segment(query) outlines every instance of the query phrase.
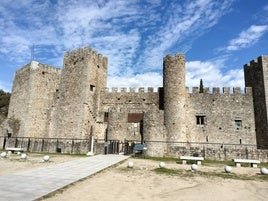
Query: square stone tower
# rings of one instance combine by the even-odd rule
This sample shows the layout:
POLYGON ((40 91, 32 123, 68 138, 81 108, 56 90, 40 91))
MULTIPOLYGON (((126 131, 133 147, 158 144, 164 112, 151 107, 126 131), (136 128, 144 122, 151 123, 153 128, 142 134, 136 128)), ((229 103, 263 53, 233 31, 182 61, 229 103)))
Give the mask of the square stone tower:
POLYGON ((258 148, 268 148, 268 107, 267 109, 268 103, 268 56, 261 56, 257 58, 258 59, 252 61, 248 64, 244 65, 245 85, 247 87, 252 87, 253 97, 254 108, 255 118, 256 136, 258 148))
POLYGON ((12 94, 9 107, 8 118, 11 119, 15 119, 20 125, 19 133, 15 136, 13 136, 14 132, 11 137, 47 137, 49 123, 50 113, 50 109, 53 104, 54 100, 54 94, 59 82, 61 71, 61 69, 56 68, 34 61, 33 61, 20 69, 15 73, 15 77, 13 83, 12 94))
POLYGON ((106 87, 107 80, 107 58, 90 49, 89 47, 85 47, 66 53, 64 57, 64 62, 59 87, 57 91, 55 108, 52 114, 52 119, 50 127, 50 137, 84 139, 89 139, 94 126, 98 120, 98 113, 100 105, 100 97, 101 89, 106 87))

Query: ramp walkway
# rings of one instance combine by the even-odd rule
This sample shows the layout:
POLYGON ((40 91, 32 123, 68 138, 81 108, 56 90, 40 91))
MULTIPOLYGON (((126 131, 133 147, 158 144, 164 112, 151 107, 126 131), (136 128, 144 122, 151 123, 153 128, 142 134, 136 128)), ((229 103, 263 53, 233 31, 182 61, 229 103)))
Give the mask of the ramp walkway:
POLYGON ((95 156, 82 158, 58 164, 45 167, 37 168, 13 174, 0 176, 0 201, 28 201, 35 200, 50 193, 60 189, 68 185, 98 172, 104 169, 122 161, 128 158, 130 156, 118 155, 97 155, 95 156))

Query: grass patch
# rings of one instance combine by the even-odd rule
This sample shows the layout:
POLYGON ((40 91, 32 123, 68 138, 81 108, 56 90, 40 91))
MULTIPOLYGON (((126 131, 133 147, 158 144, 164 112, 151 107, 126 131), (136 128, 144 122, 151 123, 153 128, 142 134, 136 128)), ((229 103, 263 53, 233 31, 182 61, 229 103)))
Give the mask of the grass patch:
POLYGON ((64 156, 79 157, 87 157, 86 154, 80 154, 64 153, 54 153, 50 152, 52 153, 46 152, 24 152, 30 154, 32 156, 43 156, 47 155, 54 156, 64 156))
MULTIPOLYGON (((152 171, 159 174, 172 175, 182 175, 186 174, 186 171, 182 170, 178 170, 165 168, 155 168, 157 169, 153 169, 152 171)), ((191 176, 190 173, 189 176, 191 176)))
POLYGON ((226 179, 246 180, 261 180, 268 181, 268 175, 263 175, 259 174, 255 175, 247 175, 243 174, 239 175, 234 173, 216 172, 207 172, 199 171, 193 172, 190 170, 179 170, 163 168, 157 168, 153 170, 152 171, 159 174, 170 175, 175 175, 183 177, 190 177, 199 176, 209 178, 216 177, 226 179))
POLYGON ((233 161, 226 161, 212 160, 207 159, 201 162, 203 163, 201 164, 208 165, 213 164, 211 165, 215 164, 224 165, 234 166, 235 165, 233 161))
MULTIPOLYGON (((154 161, 169 162, 174 162, 178 164, 182 164, 182 160, 178 158, 168 157, 153 157, 145 155, 140 155, 133 158, 141 159, 145 159, 154 161)), ((209 166, 218 165, 222 165, 235 166, 235 163, 231 160, 222 160, 224 161, 216 160, 212 160, 206 159, 202 161, 202 165, 209 166)), ((262 163, 257 166, 261 167, 265 167, 268 168, 268 162, 266 163, 262 163)), ((241 163, 241 166, 244 167, 251 167, 251 164, 245 163, 241 163)), ((187 164, 196 164, 196 161, 192 160, 187 160, 187 164)))
POLYGON ((161 162, 159 161, 166 162, 178 162, 179 160, 178 158, 166 157, 153 157, 145 155, 146 156, 139 156, 134 158, 146 159, 149 160, 157 161, 161 162))
POLYGON ((260 165, 260 167, 264 167, 268 168, 268 162, 264 163, 260 163, 259 167, 260 165))
POLYGON ((126 173, 135 171, 135 169, 133 168, 126 167, 122 167, 117 169, 118 171, 126 173))

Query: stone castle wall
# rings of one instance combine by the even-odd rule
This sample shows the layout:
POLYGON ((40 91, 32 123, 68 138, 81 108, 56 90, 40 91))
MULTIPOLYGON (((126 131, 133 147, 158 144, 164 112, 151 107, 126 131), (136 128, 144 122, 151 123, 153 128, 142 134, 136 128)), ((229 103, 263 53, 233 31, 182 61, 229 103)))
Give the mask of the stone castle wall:
POLYGON ((101 96, 102 101, 100 115, 103 123, 105 113, 109 113, 108 121, 104 123, 107 125, 109 138, 111 140, 116 140, 124 141, 124 139, 133 140, 140 142, 141 140, 141 132, 140 130, 142 125, 140 121, 133 122, 128 120, 128 114, 138 114, 143 115, 143 113, 147 112, 148 108, 152 106, 159 108, 160 95, 159 90, 155 93, 153 88, 150 87, 146 90, 140 87, 137 91, 135 88, 131 88, 128 90, 125 88, 119 89, 113 87, 111 91, 107 88, 102 91, 101 96))
MULTIPOLYGON (((27 122, 23 120, 28 118, 29 106, 28 107, 29 103, 30 83, 30 64, 29 64, 24 67, 18 70, 15 74, 14 80, 13 83, 12 94, 10 100, 8 116, 8 118, 18 119, 19 122, 20 120, 20 129, 18 135, 21 136, 25 136, 27 132, 28 134, 27 127, 27 122)), ((13 134, 13 131, 9 131, 12 132, 13 134)))
POLYGON ((221 93, 219 88, 213 88, 212 93, 207 92, 210 90, 205 89, 204 93, 199 93, 199 88, 194 88, 192 93, 188 93, 188 105, 186 109, 187 113, 187 129, 188 141, 193 142, 202 142, 225 143, 248 144, 256 145, 256 140, 254 114, 253 100, 251 88, 246 88, 244 93, 241 93, 240 88, 234 88, 232 93, 230 92, 230 88, 223 88, 221 93), (203 124, 197 121, 198 118, 204 118, 203 124))
POLYGON ((58 91, 58 94, 56 108, 52 117, 51 137, 63 137, 83 139, 89 139, 91 128, 97 121, 97 115, 100 103, 99 98, 101 89, 106 87, 107 71, 107 58, 88 48, 83 48, 66 53, 64 59, 64 64, 58 91))
MULTIPOLYGON (((20 129, 16 137, 25 137, 33 139, 40 139, 35 146, 40 148, 50 140, 41 141, 46 138, 54 139, 52 150, 60 148, 67 152, 76 147, 72 152, 78 152, 79 147, 83 151, 92 149, 91 143, 100 140, 103 145, 97 144, 98 148, 104 145, 104 141, 122 141, 129 140, 139 142, 146 142, 148 146, 148 154, 152 156, 173 156, 182 150, 175 144, 183 142, 188 143, 235 144, 255 147, 257 143, 267 141, 267 110, 266 95, 268 66, 267 57, 261 57, 245 66, 245 72, 246 88, 243 94, 240 88, 234 88, 232 93, 229 88, 213 88, 212 92, 206 87, 203 93, 199 93, 199 89, 194 87, 191 94, 185 84, 185 57, 179 54, 166 56, 163 61, 164 74, 163 79, 163 86, 156 91, 152 88, 145 89, 125 88, 119 89, 113 88, 110 92, 107 88, 107 58, 87 47, 65 53, 63 69, 58 69, 36 62, 32 62, 16 72, 9 110, 9 118, 20 122, 20 129), (74 140, 80 140, 75 147, 74 145, 74 140), (59 139, 62 144, 56 144, 59 139), (82 148, 84 141, 86 147, 82 148)), ((31 150, 36 150, 30 142, 31 150)))
POLYGON ((187 140, 186 127, 186 119, 185 108, 186 104, 185 75, 185 59, 184 55, 177 54, 173 57, 172 55, 167 55, 164 59, 163 64, 164 72, 163 77, 164 99, 164 123, 168 132, 167 133, 167 137, 171 140, 176 140, 181 139, 179 140, 183 141, 187 140))
MULTIPOLYGON (((219 143, 223 144, 228 143, 256 145, 256 139, 254 117, 253 101, 252 92, 250 87, 246 88, 242 93, 240 88, 233 88, 232 92, 229 88, 213 88, 212 92, 207 88, 204 89, 204 93, 199 93, 199 88, 195 86, 190 94, 188 88, 185 89, 186 95, 185 107, 186 113, 186 135, 189 142, 215 143, 219 143), (197 124, 197 116, 204 116, 204 124, 197 124), (241 125, 236 125, 237 120, 241 125)), ((150 143, 149 141, 161 141, 167 142, 171 140, 167 136, 168 132, 164 123, 164 113, 167 111, 159 109, 160 102, 164 102, 160 94, 161 88, 155 93, 152 89, 145 93, 143 88, 138 90, 132 89, 130 90, 113 88, 111 92, 107 89, 101 94, 102 104, 102 114, 104 120, 104 113, 109 112, 109 123, 106 122, 109 132, 110 140, 116 140, 133 139, 139 141, 140 137, 138 132, 134 135, 133 123, 128 123, 128 113, 144 113, 143 122, 144 140, 149 142, 150 154, 156 156, 161 152, 163 156, 168 155, 166 149, 168 148, 163 144, 159 148, 159 144, 150 143)), ((171 141, 183 142, 183 139, 178 137, 171 141)), ((179 130, 176 136, 180 136, 179 130)))
POLYGON ((267 80, 268 74, 268 57, 264 57, 262 56, 255 59, 257 60, 253 60, 248 64, 244 65, 245 83, 245 85, 252 88, 254 100, 255 116, 256 136, 257 142, 259 147, 268 147, 268 125, 267 108, 268 98, 267 100, 268 94, 268 78, 267 80))
POLYGON ((20 128, 18 136, 37 137, 46 137, 48 130, 48 122, 50 118, 50 113, 54 100, 54 95, 58 86, 61 70, 47 65, 32 61, 31 63, 27 65, 23 68, 16 72, 13 87, 8 117, 9 118, 18 120, 20 123, 20 128))

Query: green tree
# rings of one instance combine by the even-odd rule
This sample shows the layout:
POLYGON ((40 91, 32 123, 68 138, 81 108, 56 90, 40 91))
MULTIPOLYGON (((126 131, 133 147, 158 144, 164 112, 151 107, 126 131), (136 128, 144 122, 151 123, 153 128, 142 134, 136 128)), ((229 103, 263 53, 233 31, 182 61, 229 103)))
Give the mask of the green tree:
POLYGON ((10 98, 11 94, 8 92, 6 92, 1 89, 0 90, 0 115, 3 117, 7 117, 9 104, 10 100, 10 98))
POLYGON ((200 80, 199 93, 203 93, 204 92, 204 88, 202 79, 200 80))

